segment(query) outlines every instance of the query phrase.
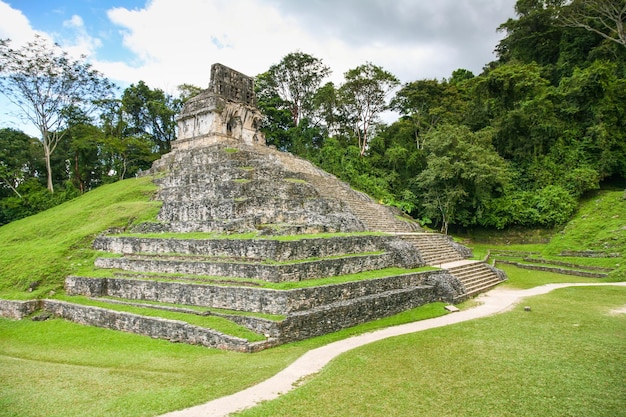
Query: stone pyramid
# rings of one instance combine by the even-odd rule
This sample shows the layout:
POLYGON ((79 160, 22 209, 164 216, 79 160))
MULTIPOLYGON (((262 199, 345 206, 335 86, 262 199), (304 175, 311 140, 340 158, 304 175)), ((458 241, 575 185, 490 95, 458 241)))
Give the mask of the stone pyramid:
POLYGON ((228 335, 212 328, 180 321, 116 311, 98 306, 51 301, 44 307, 54 315, 78 322, 204 346, 250 352, 296 340, 321 335, 436 301, 456 302, 491 287, 505 278, 502 272, 480 262, 466 260, 472 253, 446 236, 425 232, 412 220, 357 191, 303 159, 267 146, 258 126, 262 116, 256 107, 252 78, 218 64, 212 66, 209 88, 187 102, 178 120, 180 133, 170 152, 154 163, 150 171, 159 187, 156 198, 163 202, 157 221, 140 225, 132 235, 103 234, 94 241, 94 248, 108 253, 96 260, 96 266, 110 273, 105 277, 70 276, 66 280, 66 293, 92 297, 100 303, 140 306, 147 309, 173 310, 185 314, 198 314, 221 317, 261 336, 261 340, 228 335), (428 264, 439 268, 418 270, 428 264), (377 274, 369 279, 364 272, 377 274), (279 286, 289 282, 289 290, 279 286))

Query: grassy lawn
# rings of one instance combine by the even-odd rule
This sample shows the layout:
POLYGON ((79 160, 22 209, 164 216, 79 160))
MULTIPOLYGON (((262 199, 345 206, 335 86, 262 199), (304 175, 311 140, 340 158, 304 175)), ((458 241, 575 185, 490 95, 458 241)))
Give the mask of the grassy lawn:
POLYGON ((51 417, 90 416, 153 416, 177 409, 199 404, 243 389, 273 375, 310 349, 357 334, 393 325, 444 315, 443 303, 435 303, 393 316, 320 337, 286 345, 253 354, 245 354, 174 343, 105 329, 83 326, 57 319, 43 322, 0 320, 0 416, 28 417, 43 416, 51 417))
POLYGON ((626 389, 626 314, 610 314, 611 310, 626 306, 626 288, 608 287, 587 287, 564 289, 529 299, 512 311, 492 317, 390 339, 365 346, 340 356, 320 373, 297 389, 275 400, 238 414, 242 417, 261 416, 438 416, 576 416, 585 417, 626 416, 626 389), (523 305, 532 306, 532 312, 524 312, 523 305))

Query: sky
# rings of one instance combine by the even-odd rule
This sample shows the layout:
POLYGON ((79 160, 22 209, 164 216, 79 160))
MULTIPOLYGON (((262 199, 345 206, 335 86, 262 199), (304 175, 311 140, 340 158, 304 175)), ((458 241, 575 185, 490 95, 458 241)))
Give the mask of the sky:
MULTIPOLYGON (((76 56, 85 55, 92 66, 123 89, 142 80, 149 86, 177 95, 176 86, 185 83, 207 88, 209 81, 211 64, 218 62, 251 76, 265 72, 289 53, 299 51, 321 59, 332 71, 330 81, 340 84, 346 71, 369 61, 394 74, 403 83, 424 79, 447 79, 455 69, 464 68, 478 75, 485 65, 496 58, 493 51, 503 34, 497 32, 498 26, 514 16, 515 0, 44 0, 0 0, 0 38, 10 38, 14 46, 27 42, 37 33, 61 45, 64 50, 76 56)), ((14 111, 5 99, 0 99, 0 127, 13 127, 29 132, 15 117, 14 111)))

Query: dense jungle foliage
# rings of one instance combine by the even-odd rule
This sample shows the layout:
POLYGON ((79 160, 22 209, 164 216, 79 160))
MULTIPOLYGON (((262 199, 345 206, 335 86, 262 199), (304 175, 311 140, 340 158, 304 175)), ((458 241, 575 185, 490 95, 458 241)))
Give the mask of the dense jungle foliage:
MULTIPOLYGON (((444 79, 420 79, 402 84, 393 74, 370 62, 346 72, 341 86, 327 81, 331 71, 321 60, 302 52, 293 52, 255 78, 258 102, 266 117, 263 128, 270 144, 308 159, 384 203, 398 207, 424 223, 447 233, 448 228, 554 227, 563 224, 573 215, 579 199, 587 192, 602 187, 626 187, 626 40, 623 35, 624 12, 611 22, 596 5, 606 1, 517 0, 515 19, 510 19, 497 28, 505 35, 496 48, 496 60, 486 64, 480 75, 460 68, 444 79), (391 109, 400 117, 388 125, 380 122, 381 113, 391 109)), ((66 111, 63 136, 51 157, 55 193, 46 188, 41 141, 11 129, 0 129, 0 225, 33 214, 98 186, 133 176, 169 150, 175 135, 175 117, 186 100, 201 90, 196 86, 182 85, 176 98, 141 81, 126 88, 119 99, 100 100, 97 113, 66 111)), ((619 9, 624 7, 624 0, 609 2, 619 9)))

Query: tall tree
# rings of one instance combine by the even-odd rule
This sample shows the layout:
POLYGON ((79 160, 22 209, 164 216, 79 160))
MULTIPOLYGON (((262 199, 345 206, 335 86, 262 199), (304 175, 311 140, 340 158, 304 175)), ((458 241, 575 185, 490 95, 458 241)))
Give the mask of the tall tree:
MULTIPOLYGON (((439 124, 459 122, 460 117, 463 113, 463 103, 455 84, 449 83, 445 81, 441 82, 434 80, 419 80, 405 84, 396 94, 391 103, 392 107, 413 123, 416 147, 420 149, 422 145, 422 137, 439 124)), ((460 77, 469 75, 464 74, 460 77)))
POLYGON ((104 111, 101 115, 103 138, 101 153, 101 157, 104 166, 102 181, 107 182, 112 180, 123 179, 136 174, 140 170, 148 169, 153 161, 158 158, 158 153, 153 151, 154 145, 145 135, 133 135, 128 128, 128 123, 125 119, 121 100, 107 100, 103 105, 104 111))
POLYGON ((144 81, 139 81, 136 85, 132 84, 124 90, 122 97, 123 112, 127 115, 129 134, 134 135, 145 135, 150 139, 161 154, 167 153, 171 148, 171 141, 175 139, 177 124, 175 118, 182 107, 182 101, 176 98, 160 89, 152 89, 146 85, 144 81))
POLYGON ((427 167, 416 177, 415 182, 423 202, 426 217, 440 220, 442 234, 447 232, 450 224, 472 225, 477 223, 486 202, 502 193, 510 177, 506 163, 496 152, 491 143, 493 132, 489 129, 473 133, 465 126, 445 125, 427 135, 424 149, 427 154, 427 167))
POLYGON ((381 112, 389 108, 387 101, 388 96, 399 84, 399 80, 391 73, 369 62, 344 73, 345 82, 339 89, 339 95, 345 112, 353 127, 354 132, 357 137, 361 156, 365 155, 373 126, 378 120, 381 112))
POLYGON ((501 61, 507 62, 513 60, 517 60, 526 63, 535 62, 540 65, 554 64, 558 61, 560 40, 564 28, 556 24, 559 12, 565 0, 518 0, 515 5, 516 19, 509 19, 498 27, 498 31, 505 32, 505 36, 496 47, 496 51, 501 61))
POLYGON ((11 48, 11 40, 0 40, 0 91, 14 104, 20 109, 22 117, 34 125, 40 132, 47 172, 47 187, 50 192, 54 191, 51 156, 67 131, 67 122, 63 111, 70 106, 81 108, 84 113, 89 114, 95 109, 95 101, 110 95, 113 87, 112 83, 87 63, 84 56, 77 60, 72 58, 56 44, 52 45, 42 37, 36 36, 34 40, 17 49, 11 48))
POLYGON ((286 103, 291 114, 292 122, 294 127, 298 126, 300 120, 304 117, 309 117, 313 107, 313 99, 315 94, 322 82, 330 73, 329 67, 325 66, 321 60, 305 53, 299 52, 293 52, 285 56, 280 63, 271 66, 267 73, 266 88, 269 88, 286 103))
POLYGON ((255 79, 255 91, 257 98, 257 104, 264 116, 261 124, 261 128, 266 137, 267 144, 275 146, 279 149, 285 151, 291 151, 291 138, 288 132, 293 127, 293 119, 287 102, 281 98, 273 86, 274 81, 269 71, 258 75, 255 79))
POLYGON ((561 19, 566 25, 574 27, 580 27, 597 34, 604 38, 626 47, 626 0, 574 0, 561 15, 561 19))
POLYGON ((18 190, 19 186, 29 177, 35 175, 33 164, 33 160, 40 158, 40 155, 32 155, 37 147, 40 153, 40 146, 33 146, 38 143, 37 140, 18 130, 8 128, 0 129, 0 189, 7 188, 19 198, 23 198, 18 190))

